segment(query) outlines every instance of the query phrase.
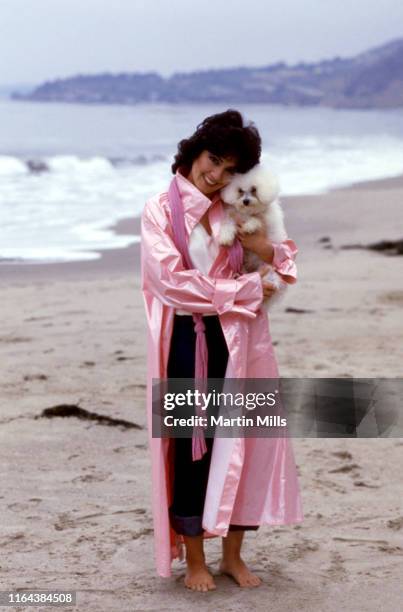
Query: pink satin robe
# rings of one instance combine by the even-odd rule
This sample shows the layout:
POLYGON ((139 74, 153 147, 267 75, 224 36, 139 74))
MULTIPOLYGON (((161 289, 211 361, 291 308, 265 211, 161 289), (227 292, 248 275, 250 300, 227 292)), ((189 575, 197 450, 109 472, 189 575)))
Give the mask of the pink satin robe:
MULTIPOLYGON (((229 352, 229 358, 226 377, 237 378, 274 378, 279 375, 270 336, 268 316, 265 310, 261 309, 262 291, 260 275, 256 272, 242 275, 233 280, 225 248, 221 247, 208 276, 197 270, 184 270, 179 252, 173 244, 167 191, 148 200, 143 211, 141 253, 142 285, 148 324, 147 395, 148 426, 152 465, 152 489, 156 567, 159 576, 170 577, 172 559, 183 556, 183 538, 175 533, 169 523, 168 508, 171 502, 172 466, 170 440, 151 437, 152 396, 152 378, 166 378, 169 352, 175 308, 204 313, 218 313, 229 352)), ((226 536, 229 523, 247 525, 281 525, 303 521, 301 500, 291 440, 286 438, 252 438, 232 439, 215 438, 212 455, 203 518, 204 537, 226 536)), ((184 206, 186 230, 188 237, 207 209, 213 236, 218 236, 223 209, 218 196, 211 201, 177 171, 178 183, 184 206)), ((297 251, 292 239, 274 245, 275 252, 272 264, 288 283, 296 282, 296 267, 294 261, 297 251)))

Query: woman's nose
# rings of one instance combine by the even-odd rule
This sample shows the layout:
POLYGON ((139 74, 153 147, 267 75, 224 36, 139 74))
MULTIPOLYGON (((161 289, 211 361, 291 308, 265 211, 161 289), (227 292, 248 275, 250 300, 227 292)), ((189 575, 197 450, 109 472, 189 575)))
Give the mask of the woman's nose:
POLYGON ((212 171, 212 175, 214 179, 216 182, 220 182, 222 180, 223 174, 223 169, 219 167, 215 167, 212 171))

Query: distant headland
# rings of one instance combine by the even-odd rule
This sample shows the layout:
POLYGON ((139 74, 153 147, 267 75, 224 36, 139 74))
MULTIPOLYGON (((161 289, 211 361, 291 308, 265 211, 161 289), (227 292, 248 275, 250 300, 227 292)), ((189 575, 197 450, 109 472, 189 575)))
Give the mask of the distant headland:
POLYGON ((300 106, 323 106, 337 108, 362 109, 403 107, 403 39, 398 39, 349 58, 338 57, 314 63, 301 63, 291 66, 282 62, 257 68, 243 67, 177 73, 166 79, 155 73, 104 73, 96 75, 78 75, 46 82, 36 87, 30 92, 12 92, 11 98, 17 100, 95 104, 180 103, 261 103, 300 106))

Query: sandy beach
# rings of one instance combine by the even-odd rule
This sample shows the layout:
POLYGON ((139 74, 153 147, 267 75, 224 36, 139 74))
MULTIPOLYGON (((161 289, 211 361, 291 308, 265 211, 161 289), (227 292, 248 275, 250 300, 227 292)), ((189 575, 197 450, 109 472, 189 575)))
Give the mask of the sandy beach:
MULTIPOLYGON (((1 375, 0 452, 2 471, 0 546, 1 590, 27 588, 77 590, 77 606, 71 609, 83 611, 216 610, 225 612, 246 610, 355 611, 398 611, 402 600, 403 529, 402 466, 403 438, 379 439, 295 439, 294 450, 300 478, 305 520, 300 526, 266 527, 246 536, 244 557, 264 582, 257 590, 242 590, 226 576, 217 576, 215 593, 192 593, 183 587, 184 566, 177 562, 172 579, 159 578, 154 569, 149 460, 145 408, 145 318, 139 280, 139 247, 104 252, 98 261, 64 264, 0 265, 2 324, 0 335, 1 375), (42 411, 65 404, 65 418, 42 411)), ((282 376, 311 377, 402 377, 403 349, 403 257, 361 249, 342 249, 343 245, 403 239, 403 176, 339 189, 323 195, 293 197, 284 200, 287 229, 298 246, 299 282, 272 313, 270 325, 282 376)), ((213 573, 217 573, 221 541, 216 537, 206 543, 206 554, 213 573)), ((138 218, 120 222, 115 231, 137 233, 138 218)))

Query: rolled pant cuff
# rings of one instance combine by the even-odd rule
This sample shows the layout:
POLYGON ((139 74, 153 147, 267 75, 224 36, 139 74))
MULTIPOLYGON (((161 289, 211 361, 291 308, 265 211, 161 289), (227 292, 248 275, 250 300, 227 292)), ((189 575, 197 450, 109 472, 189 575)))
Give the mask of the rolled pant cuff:
MULTIPOLYGON (((169 508, 170 525, 178 535, 185 535, 191 537, 201 535, 205 532, 202 526, 202 516, 188 516, 186 517, 177 515, 169 508)), ((246 526, 229 524, 229 531, 237 531, 241 530, 245 531, 254 530, 258 530, 259 526, 246 526)))
POLYGON ((179 516, 174 513, 169 509, 170 522, 172 527, 177 534, 185 535, 191 537, 198 536, 203 534, 204 530, 202 526, 202 516, 179 516))

